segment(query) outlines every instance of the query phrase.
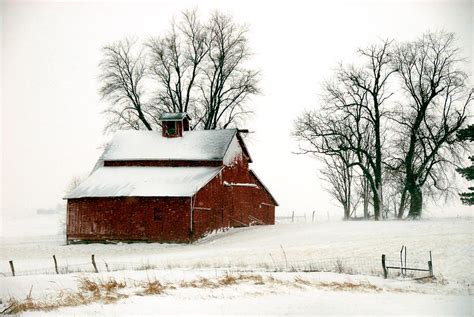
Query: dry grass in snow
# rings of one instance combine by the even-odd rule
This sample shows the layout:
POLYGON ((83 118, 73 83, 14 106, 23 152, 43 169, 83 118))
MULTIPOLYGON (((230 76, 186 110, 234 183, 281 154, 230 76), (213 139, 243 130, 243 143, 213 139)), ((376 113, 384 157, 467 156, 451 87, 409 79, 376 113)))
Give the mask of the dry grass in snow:
POLYGON ((214 278, 201 277, 191 280, 184 280, 176 282, 161 282, 156 279, 150 279, 143 281, 132 281, 128 283, 124 281, 118 281, 112 278, 106 280, 83 278, 79 279, 77 291, 62 290, 55 298, 37 299, 32 298, 31 293, 24 299, 10 298, 6 304, 5 314, 16 314, 28 311, 49 311, 64 307, 72 307, 99 302, 105 304, 111 304, 131 296, 145 296, 169 294, 177 290, 189 288, 202 289, 213 289, 230 287, 245 284, 265 287, 284 286, 290 288, 310 288, 340 291, 346 291, 381 292, 381 288, 368 282, 324 282, 312 281, 297 275, 293 280, 281 279, 277 278, 272 275, 263 276, 259 274, 227 274, 214 278))

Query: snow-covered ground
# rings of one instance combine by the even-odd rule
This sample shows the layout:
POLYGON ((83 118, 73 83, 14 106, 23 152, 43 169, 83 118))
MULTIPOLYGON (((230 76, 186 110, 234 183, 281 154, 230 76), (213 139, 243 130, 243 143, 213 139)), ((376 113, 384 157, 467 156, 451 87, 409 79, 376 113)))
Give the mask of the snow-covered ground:
POLYGON ((54 216, 41 216, 43 229, 47 218, 51 221, 50 232, 43 231, 41 235, 19 237, 12 235, 2 238, 0 257, 0 296, 4 302, 10 297, 24 299, 30 291, 34 299, 54 298, 63 290, 78 291, 78 279, 106 280, 111 278, 125 282, 128 286, 120 291, 127 296, 111 305, 100 301, 84 306, 63 308, 53 311, 59 315, 70 314, 96 315, 106 313, 110 315, 150 314, 350 314, 469 315, 473 315, 474 249, 474 218, 441 218, 417 221, 347 222, 338 221, 309 223, 291 223, 235 229, 211 235, 191 245, 146 243, 109 245, 97 244, 66 246, 61 236, 57 235, 57 219, 53 222, 54 216), (407 245, 407 262, 413 266, 426 268, 431 249, 436 281, 423 282, 399 278, 393 270, 388 281, 382 278, 381 254, 386 254, 390 263, 398 263, 401 245, 407 245), (202 277, 215 282, 229 274, 237 277, 242 274, 255 274, 264 279, 262 283, 246 280, 220 287, 181 287, 182 281, 199 281, 202 277), (138 292, 136 284, 156 279, 168 285, 163 294, 144 296, 138 292), (73 273, 55 275, 52 254, 57 258, 60 271, 73 273), (90 259, 94 253, 100 273, 89 273, 93 269, 90 259), (8 260, 13 260, 18 276, 10 277, 8 260), (318 270, 331 272, 300 272, 300 270, 318 270))

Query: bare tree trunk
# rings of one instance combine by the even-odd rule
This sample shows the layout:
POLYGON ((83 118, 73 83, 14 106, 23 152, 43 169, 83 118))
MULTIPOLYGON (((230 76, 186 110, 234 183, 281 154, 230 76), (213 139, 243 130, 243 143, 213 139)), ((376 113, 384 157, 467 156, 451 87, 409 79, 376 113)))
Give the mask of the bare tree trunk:
POLYGON ((374 191, 373 196, 373 200, 374 214, 375 220, 379 220, 380 218, 380 209, 381 203, 379 195, 377 191, 374 191))
POLYGON ((420 187, 415 185, 416 186, 409 186, 408 190, 410 194, 410 205, 408 217, 413 218, 411 219, 416 219, 420 218, 422 210, 423 202, 423 197, 422 192, 420 187))
POLYGON ((397 216, 398 219, 402 219, 404 214, 406 201, 407 197, 407 191, 405 187, 402 192, 400 203, 398 211, 397 216))
POLYGON ((364 219, 368 219, 369 217, 369 189, 366 178, 364 176, 363 181, 363 203, 364 219))
POLYGON ((348 220, 350 217, 350 207, 349 203, 346 203, 344 206, 344 220, 348 220))

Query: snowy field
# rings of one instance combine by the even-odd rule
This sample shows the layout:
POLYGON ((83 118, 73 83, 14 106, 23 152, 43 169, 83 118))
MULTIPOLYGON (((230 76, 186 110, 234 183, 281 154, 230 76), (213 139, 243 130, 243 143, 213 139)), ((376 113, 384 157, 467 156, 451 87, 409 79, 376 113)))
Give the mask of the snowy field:
MULTIPOLYGON (((27 296, 35 303, 64 303, 64 296, 83 295, 81 305, 54 309, 49 314, 65 315, 202 314, 291 314, 430 315, 473 315, 474 249, 474 218, 441 218, 417 221, 355 222, 330 221, 311 223, 281 223, 274 226, 259 226, 236 229, 211 235, 191 245, 146 243, 132 244, 114 244, 64 245, 64 240, 58 233, 58 215, 44 215, 21 220, 30 231, 21 235, 11 231, 2 237, 0 253, 0 296, 4 304, 11 296, 23 302, 27 296), (406 278, 399 277, 397 270, 389 271, 389 280, 382 279, 381 255, 386 253, 389 264, 398 264, 401 245, 407 245, 407 262, 410 266, 426 268, 431 250, 435 279, 414 280, 413 277, 425 276, 425 272, 406 278), (18 277, 11 277, 8 260, 13 260, 18 277), (91 254, 94 253, 99 273, 92 273, 91 254), (59 276, 54 273, 53 253, 58 261, 59 276), (85 282, 96 284, 96 290, 84 288, 85 282)), ((28 311, 27 315, 44 315, 44 311, 28 311)))

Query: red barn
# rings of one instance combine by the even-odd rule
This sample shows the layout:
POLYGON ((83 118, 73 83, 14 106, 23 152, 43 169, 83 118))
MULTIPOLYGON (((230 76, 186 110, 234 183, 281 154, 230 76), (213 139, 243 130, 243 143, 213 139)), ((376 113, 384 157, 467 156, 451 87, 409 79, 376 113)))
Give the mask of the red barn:
POLYGON ((130 241, 191 242, 216 229, 231 227, 247 226, 253 224, 274 224, 276 201, 262 182, 249 167, 252 160, 239 130, 235 129, 189 131, 189 119, 185 113, 169 113, 162 116, 162 132, 129 130, 118 132, 106 148, 90 176, 73 191, 67 195, 67 242, 117 240, 130 241))

